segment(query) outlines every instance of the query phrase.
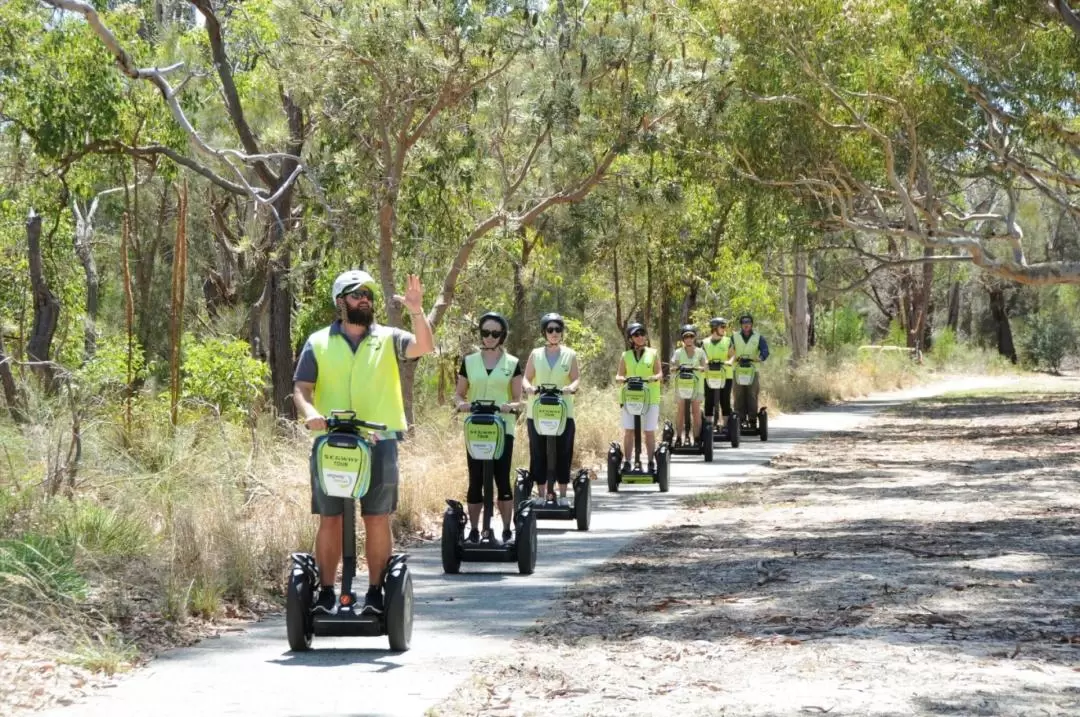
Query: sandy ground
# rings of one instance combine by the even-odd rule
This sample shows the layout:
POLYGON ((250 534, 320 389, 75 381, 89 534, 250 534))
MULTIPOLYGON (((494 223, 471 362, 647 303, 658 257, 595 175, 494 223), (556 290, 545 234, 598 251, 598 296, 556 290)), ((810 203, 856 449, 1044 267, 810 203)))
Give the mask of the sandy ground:
POLYGON ((688 500, 686 509, 570 589, 559 606, 538 621, 504 656, 474 664, 474 676, 434 712, 441 715, 1038 715, 1079 715, 1080 707, 1080 378, 1027 379, 1016 392, 941 397, 903 406, 877 418, 858 431, 822 438, 774 459, 767 468, 688 500))

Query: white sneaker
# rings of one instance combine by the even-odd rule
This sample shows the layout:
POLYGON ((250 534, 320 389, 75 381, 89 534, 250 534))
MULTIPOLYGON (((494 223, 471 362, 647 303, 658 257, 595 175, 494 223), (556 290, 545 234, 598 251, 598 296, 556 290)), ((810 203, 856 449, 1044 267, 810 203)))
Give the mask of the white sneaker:
POLYGON ((558 497, 558 505, 561 507, 570 507, 570 501, 568 497, 558 497))

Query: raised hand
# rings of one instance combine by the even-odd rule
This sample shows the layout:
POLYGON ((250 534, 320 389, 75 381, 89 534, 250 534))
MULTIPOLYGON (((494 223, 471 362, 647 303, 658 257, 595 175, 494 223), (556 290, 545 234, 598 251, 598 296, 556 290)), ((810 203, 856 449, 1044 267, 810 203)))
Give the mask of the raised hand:
POLYGON ((423 313, 423 286, 418 275, 410 274, 407 277, 406 287, 404 295, 396 295, 393 297, 396 302, 404 305, 411 314, 423 313))

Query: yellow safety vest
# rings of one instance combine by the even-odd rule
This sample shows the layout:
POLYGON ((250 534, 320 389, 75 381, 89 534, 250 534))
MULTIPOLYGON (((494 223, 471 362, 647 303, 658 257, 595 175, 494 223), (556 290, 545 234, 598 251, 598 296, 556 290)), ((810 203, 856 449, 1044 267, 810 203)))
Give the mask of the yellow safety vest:
MULTIPOLYGON (((728 361, 728 354, 732 341, 731 337, 726 335, 715 341, 711 337, 702 343, 708 361, 728 361)), ((728 365, 725 369, 726 377, 729 379, 733 378, 734 366, 728 365)))
POLYGON ((313 334, 309 338, 318 368, 313 394, 313 404, 322 416, 329 417, 334 410, 354 411, 356 419, 385 424, 388 432, 405 431, 407 427, 397 359, 393 343, 393 335, 390 329, 373 325, 354 352, 345 336, 338 334, 331 335, 329 326, 313 334))
MULTIPOLYGON (((519 362, 518 358, 504 351, 489 375, 481 352, 477 351, 465 357, 465 368, 469 385, 467 398, 470 402, 478 400, 492 400, 498 405, 510 402, 512 398, 511 382, 519 362)), ((514 415, 504 414, 503 417, 506 429, 506 436, 515 436, 516 421, 514 415)))
MULTIPOLYGON (((574 350, 564 346, 560 346, 560 353, 557 361, 553 367, 549 366, 545 347, 541 347, 534 349, 531 355, 535 373, 534 378, 531 382, 533 386, 538 387, 542 384, 549 384, 561 388, 570 383, 570 370, 577 353, 574 350)), ((567 419, 574 418, 574 395, 563 395, 562 397, 567 407, 567 419)), ((527 417, 532 418, 533 414, 533 406, 538 399, 539 395, 534 395, 529 399, 527 417)))
MULTIPOLYGON (((684 345, 675 350, 674 363, 670 370, 675 374, 680 366, 702 366, 705 361, 705 353, 696 347, 695 352, 692 358, 688 353, 684 345)), ((704 372, 699 371, 695 376, 695 391, 702 391, 704 388, 704 372)))
MULTIPOLYGON (((648 379, 653 377, 656 373, 658 353, 655 349, 646 346, 639 360, 632 349, 626 351, 623 356, 626 372, 626 377, 639 377, 648 379)), ((659 405, 661 398, 661 386, 659 382, 651 382, 646 384, 648 392, 649 405, 659 405)))
POLYGON ((745 340, 741 331, 734 336, 733 340, 735 348, 735 357, 738 359, 746 358, 759 359, 759 353, 760 337, 757 333, 752 333, 749 340, 745 340))

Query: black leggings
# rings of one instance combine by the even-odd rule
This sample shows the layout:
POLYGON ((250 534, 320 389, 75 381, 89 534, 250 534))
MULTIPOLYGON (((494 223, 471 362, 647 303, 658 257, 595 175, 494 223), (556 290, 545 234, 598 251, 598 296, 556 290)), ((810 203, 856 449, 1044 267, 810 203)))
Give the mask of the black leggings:
POLYGON ((706 386, 706 390, 704 415, 712 420, 715 408, 715 397, 718 392, 719 396, 719 401, 721 412, 721 417, 725 418, 732 413, 731 404, 731 398, 733 379, 727 378, 722 389, 712 389, 706 386))
MULTIPOLYGON (((528 419, 527 424, 530 443, 530 479, 537 484, 546 484, 547 478, 547 443, 548 437, 539 435, 536 431, 533 419, 528 419)), ((570 481, 570 472, 574 446, 575 423, 572 418, 567 420, 564 433, 556 438, 556 464, 555 469, 556 481, 560 484, 567 485, 570 481)))
MULTIPOLYGON (((494 471, 494 476, 497 493, 497 500, 502 501, 513 500, 513 495, 510 483, 510 477, 514 440, 514 436, 506 435, 504 443, 504 450, 502 456, 495 462, 494 471)), ((472 458, 467 455, 469 483, 466 501, 470 504, 479 504, 483 502, 483 462, 472 458)))

